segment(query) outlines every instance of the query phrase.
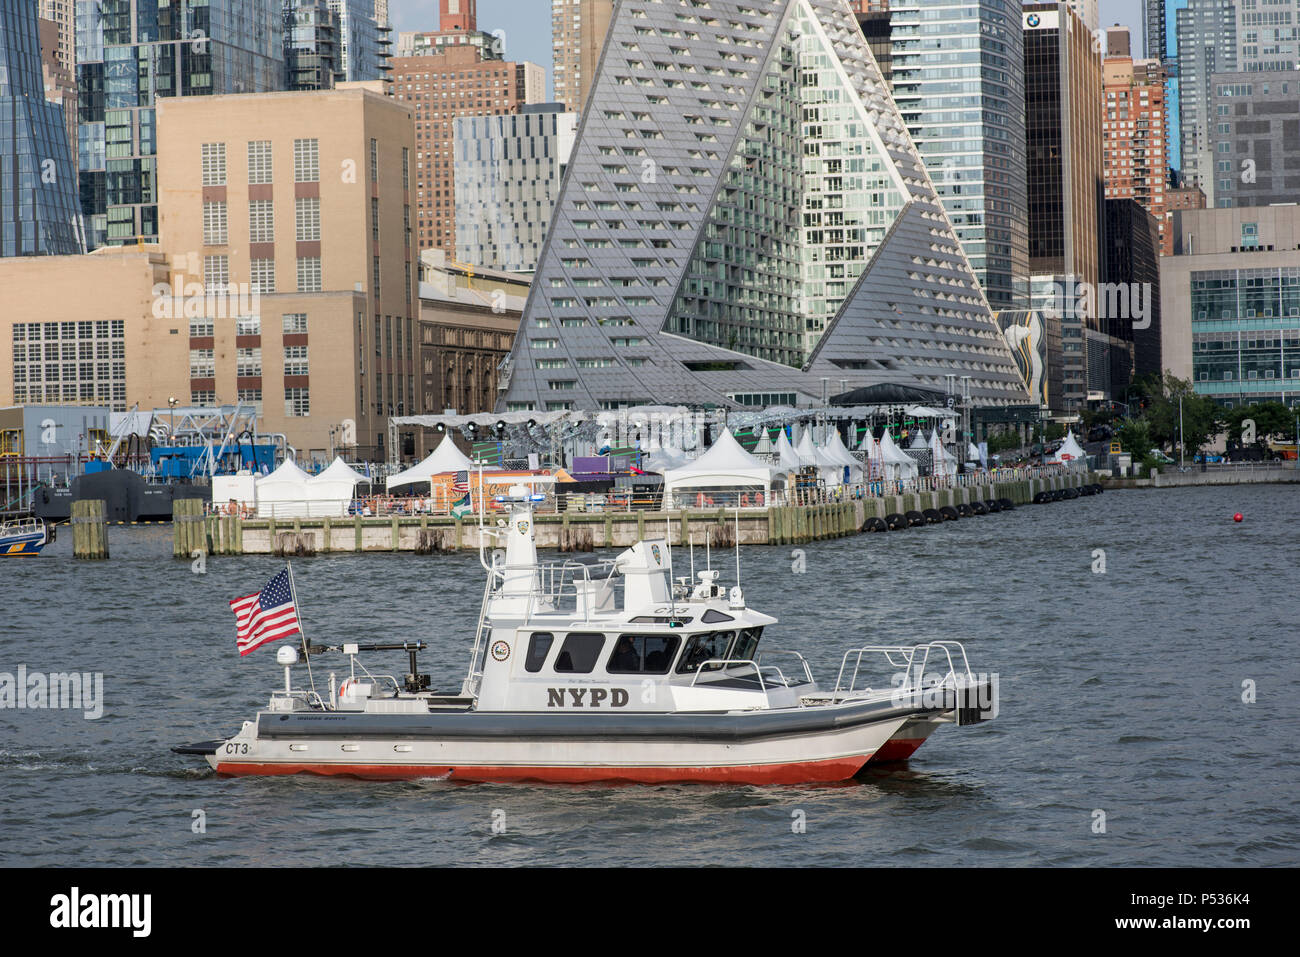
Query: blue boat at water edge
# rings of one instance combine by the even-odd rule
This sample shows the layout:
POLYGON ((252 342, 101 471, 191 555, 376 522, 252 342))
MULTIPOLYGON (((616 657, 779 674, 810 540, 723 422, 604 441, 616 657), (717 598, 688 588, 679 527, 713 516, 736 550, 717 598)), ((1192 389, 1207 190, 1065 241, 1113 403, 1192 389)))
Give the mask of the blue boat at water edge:
POLYGON ((39 555, 43 547, 54 540, 54 533, 52 528, 47 527, 43 520, 33 517, 10 519, 0 518, 0 558, 27 557, 39 555))

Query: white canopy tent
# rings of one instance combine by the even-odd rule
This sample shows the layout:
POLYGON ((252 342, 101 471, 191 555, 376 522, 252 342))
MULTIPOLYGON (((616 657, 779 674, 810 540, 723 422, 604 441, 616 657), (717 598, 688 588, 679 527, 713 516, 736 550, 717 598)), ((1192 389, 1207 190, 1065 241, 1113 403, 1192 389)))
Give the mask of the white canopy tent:
POLYGON ((367 477, 350 468, 341 458, 336 457, 332 464, 319 474, 306 480, 313 516, 327 515, 331 517, 342 517, 346 516, 358 484, 369 481, 367 477))
POLYGON ((803 466, 784 429, 780 433, 775 447, 778 458, 778 468, 784 472, 797 471, 803 466))
POLYGON ((268 475, 258 478, 254 487, 258 517, 310 517, 313 513, 310 506, 312 495, 308 484, 312 477, 297 465, 293 459, 287 457, 280 466, 268 475))
POLYGON ((463 453, 456 447, 450 434, 447 434, 433 452, 422 461, 409 469, 390 477, 385 481, 387 490, 420 482, 429 482, 433 475, 455 472, 476 470, 477 466, 463 453))
POLYGON ((920 429, 913 435, 908 447, 911 449, 923 449, 930 448, 931 443, 927 438, 924 429, 920 429))
POLYGON ((919 467, 916 461, 900 450, 891 435, 887 430, 879 441, 880 455, 883 465, 884 477, 889 480, 904 480, 916 478, 919 474, 919 467))
POLYGON ((822 449, 828 460, 835 462, 842 468, 848 468, 848 481, 852 484, 862 482, 864 475, 864 463, 853 455, 844 444, 837 430, 832 429, 829 434, 828 441, 822 449))
POLYGON ((645 454, 642 461, 642 468, 648 472, 662 473, 672 469, 678 469, 684 467, 690 460, 689 455, 680 449, 668 445, 664 445, 653 451, 645 454))
POLYGON ((1066 465, 1073 465, 1086 467, 1086 453, 1079 444, 1070 429, 1062 445, 1054 457, 1054 460, 1066 465))
POLYGON ((758 427, 759 439, 752 451, 756 455, 762 455, 771 454, 775 449, 766 426, 758 427))
POLYGON ((777 471, 745 450, 728 429, 724 429, 712 446, 696 459, 681 468, 668 470, 664 474, 664 502, 666 507, 677 498, 683 498, 692 491, 707 489, 741 493, 761 491, 766 502, 770 497, 772 484, 777 471))
POLYGON ((933 458, 933 474, 951 477, 957 475, 958 465, 956 458, 942 445, 937 428, 932 434, 930 448, 933 458))

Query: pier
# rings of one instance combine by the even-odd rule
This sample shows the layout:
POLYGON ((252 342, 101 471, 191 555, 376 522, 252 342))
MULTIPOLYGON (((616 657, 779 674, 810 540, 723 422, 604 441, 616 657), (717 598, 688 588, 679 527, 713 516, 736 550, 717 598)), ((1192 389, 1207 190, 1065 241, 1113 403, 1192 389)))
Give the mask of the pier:
MULTIPOLYGON (((1052 476, 849 498, 839 501, 743 508, 730 507, 693 509, 535 513, 537 546, 568 552, 627 547, 645 538, 664 538, 674 545, 730 547, 738 543, 748 545, 780 545, 801 544, 858 534, 869 519, 1005 498, 1018 505, 1030 504, 1037 492, 1086 485, 1095 479, 1086 473, 1062 473, 1052 476)), ((480 548, 478 515, 467 515, 459 519, 444 515, 271 519, 224 515, 195 516, 188 511, 178 514, 174 529, 176 558, 189 558, 198 550, 214 555, 269 555, 286 556, 376 552, 434 554, 480 548)), ((491 525, 500 516, 494 512, 485 521, 491 525)), ((193 508, 178 501, 177 508, 193 508)))

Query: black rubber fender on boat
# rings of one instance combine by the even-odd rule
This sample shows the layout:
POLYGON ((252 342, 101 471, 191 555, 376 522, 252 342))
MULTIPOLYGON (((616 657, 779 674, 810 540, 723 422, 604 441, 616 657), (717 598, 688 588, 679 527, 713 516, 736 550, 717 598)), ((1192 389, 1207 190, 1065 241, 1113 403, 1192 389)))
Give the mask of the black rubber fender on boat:
POLYGON ((874 516, 867 519, 862 528, 862 531, 871 533, 888 531, 889 527, 884 519, 874 516))
POLYGON ((943 506, 939 510, 944 519, 950 521, 954 521, 959 519, 960 515, 957 509, 951 506, 943 506))
POLYGON ((1009 498, 1002 498, 997 500, 1000 506, 1003 511, 1010 511, 1014 510, 1015 506, 1014 502, 1009 498))
POLYGON ((901 530, 910 527, 908 520, 904 515, 897 513, 892 513, 886 516, 885 521, 890 531, 901 530))
POLYGON ((911 527, 918 527, 926 525, 927 522, 922 512, 914 510, 909 510, 904 514, 911 527))
POLYGON ((937 524, 942 523, 944 519, 941 513, 938 509, 925 509, 922 513, 928 524, 937 524))

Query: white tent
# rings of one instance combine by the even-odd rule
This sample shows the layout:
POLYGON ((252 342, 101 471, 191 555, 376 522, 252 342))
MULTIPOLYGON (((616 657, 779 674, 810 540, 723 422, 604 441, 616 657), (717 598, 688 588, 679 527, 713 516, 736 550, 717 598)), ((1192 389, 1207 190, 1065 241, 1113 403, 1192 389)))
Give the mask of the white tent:
POLYGON ((880 446, 875 439, 872 429, 867 429, 860 444, 860 451, 865 452, 864 467, 866 477, 877 478, 881 477, 883 473, 883 464, 880 446))
POLYGON ((933 474, 938 475, 954 476, 957 472, 957 462, 955 457, 945 449, 940 439, 937 428, 932 434, 930 448, 933 458, 933 474))
POLYGON ((828 487, 843 485, 843 465, 827 455, 824 450, 814 444, 813 433, 810 429, 804 433, 795 451, 804 466, 815 465, 821 475, 823 480, 828 487))
POLYGON ((864 466, 862 461, 852 455, 841 439, 838 430, 832 429, 829 434, 827 444, 822 448, 827 459, 836 463, 842 468, 848 467, 848 482, 853 483, 860 483, 864 476, 864 466))
POLYGON ((1077 465, 1086 467, 1086 453, 1078 443, 1073 434, 1071 429, 1055 457, 1057 461, 1067 465, 1077 465))
POLYGON ((299 467, 293 459, 287 457, 282 464, 270 474, 257 479, 255 489, 258 517, 309 517, 312 513, 310 507, 312 496, 308 486, 311 476, 299 467))
POLYGON ((670 469, 664 473, 664 505, 674 501, 674 497, 685 499, 690 490, 711 489, 740 492, 761 491, 766 502, 769 498, 775 470, 745 450, 728 429, 724 429, 712 446, 692 462, 678 469, 670 469))
POLYGON ((425 459, 411 468, 388 478, 386 482, 386 489, 390 490, 402 486, 420 482, 429 482, 433 475, 451 472, 472 471, 476 469, 475 464, 456 447, 450 434, 447 434, 435 450, 425 459))
POLYGON ((880 440, 880 457, 883 461, 884 473, 885 478, 891 480, 903 480, 915 478, 919 475, 919 467, 916 461, 901 451, 887 430, 880 440))
POLYGON ((642 461, 642 467, 645 471, 658 473, 683 467, 690 461, 688 454, 677 448, 667 445, 663 445, 659 448, 646 454, 642 461))
POLYGON ((911 449, 925 449, 930 447, 930 443, 925 434, 925 429, 920 429, 913 435, 908 447, 911 449))
POLYGON ((778 457, 778 468, 783 471, 798 471, 802 466, 799 456, 795 451, 786 432, 782 429, 776 443, 776 453, 778 457))
POLYGON ((759 439, 752 451, 756 455, 760 455, 771 454, 775 448, 771 440, 768 430, 766 426, 760 426, 758 430, 759 434, 759 439))
POLYGON ((349 506, 353 499, 357 484, 369 481, 367 477, 350 468, 341 458, 337 457, 329 467, 307 481, 307 485, 311 507, 310 514, 314 516, 327 515, 331 517, 343 517, 347 515, 349 506))

